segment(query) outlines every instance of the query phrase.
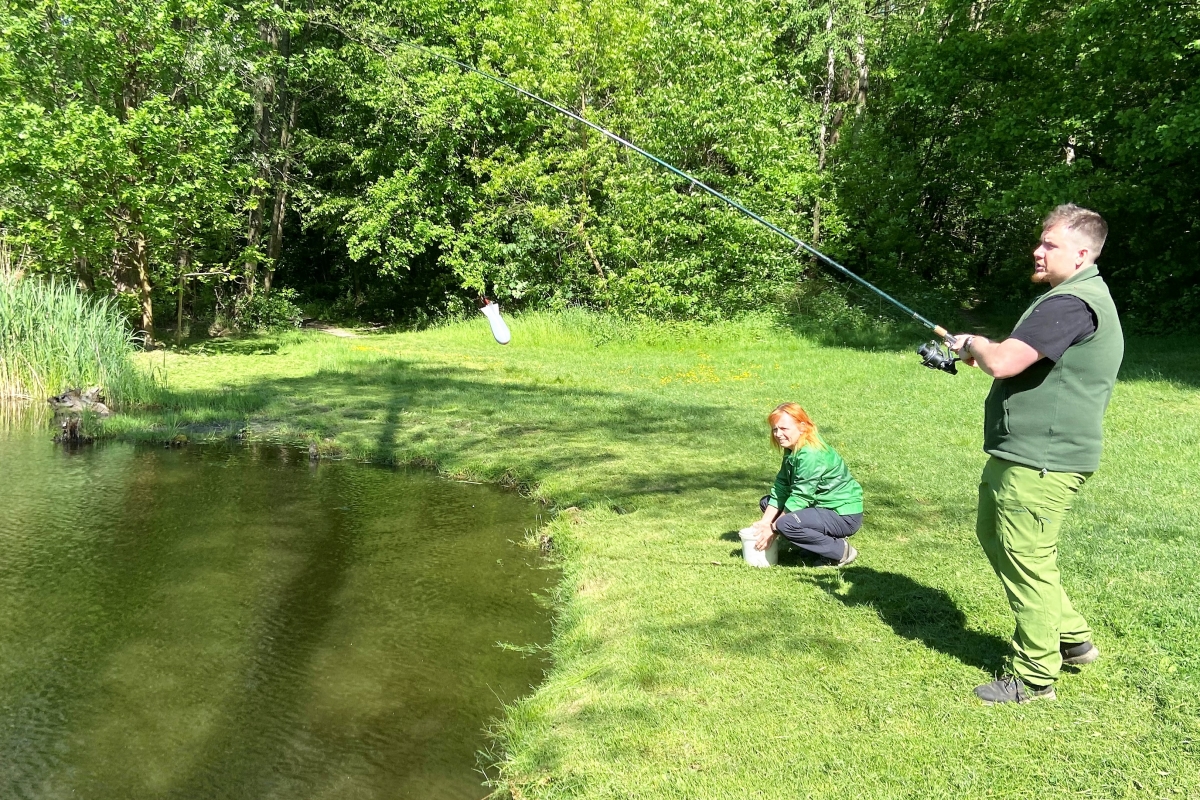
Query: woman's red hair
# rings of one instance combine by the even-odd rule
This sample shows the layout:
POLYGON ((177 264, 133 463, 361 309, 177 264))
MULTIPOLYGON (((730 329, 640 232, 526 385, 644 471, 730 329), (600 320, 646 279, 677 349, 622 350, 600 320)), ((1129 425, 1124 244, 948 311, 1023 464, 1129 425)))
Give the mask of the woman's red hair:
MULTIPOLYGON (((778 406, 769 414, 767 419, 770 428, 774 427, 776 423, 782 416, 786 415, 792 418, 802 430, 800 441, 795 449, 798 450, 804 446, 825 447, 819 436, 817 427, 805 410, 796 402, 787 402, 778 406)), ((771 445, 777 449, 782 449, 773 434, 769 434, 771 445)))

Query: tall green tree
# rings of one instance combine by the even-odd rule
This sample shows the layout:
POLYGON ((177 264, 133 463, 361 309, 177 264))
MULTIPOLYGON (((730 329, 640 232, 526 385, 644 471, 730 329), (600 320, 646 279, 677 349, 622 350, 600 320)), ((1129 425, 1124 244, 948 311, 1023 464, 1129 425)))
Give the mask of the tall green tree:
MULTIPOLYGON (((823 180, 818 148, 832 144, 846 103, 855 104, 866 29, 861 5, 836 9, 837 30, 828 30, 827 16, 799 4, 711 2, 603 3, 515 0, 482 6, 471 13, 403 2, 344 11, 350 38, 331 37, 321 64, 325 77, 314 115, 303 113, 305 161, 315 177, 304 207, 305 224, 347 244, 344 271, 355 287, 412 281, 418 273, 439 275, 443 300, 477 292, 537 304, 601 304, 674 315, 712 314, 770 304, 792 287, 806 265, 763 231, 708 196, 577 124, 532 105, 503 87, 392 45, 396 38, 420 42, 504 76, 633 140, 802 234, 812 223, 823 180), (835 50, 836 87, 827 82, 829 49, 835 50), (844 91, 845 75, 854 71, 853 90, 844 91)), ((827 229, 838 231, 837 201, 829 191, 823 202, 827 229)))
POLYGON ((1174 0, 1065 2, 1058 0, 971 2, 944 0, 923 5, 892 21, 881 44, 886 65, 882 94, 843 152, 839 183, 844 209, 849 210, 854 253, 883 279, 901 283, 926 282, 969 302, 1020 297, 1028 292, 1029 255, 1040 217, 1058 202, 1075 201, 1106 216, 1113 230, 1100 262, 1129 325, 1146 329, 1194 327, 1200 305, 1200 259, 1193 245, 1200 218, 1200 185, 1192 179, 1200 165, 1200 6, 1174 0))
POLYGON ((236 111, 244 102, 242 86, 246 60, 238 58, 240 32, 227 4, 205 0, 171 0, 163 4, 137 0, 13 0, 0 13, 4 34, 0 57, 0 184, 4 186, 0 222, 11 237, 29 244, 43 270, 58 272, 72 271, 86 287, 107 286, 136 297, 141 327, 153 337, 154 315, 151 296, 154 286, 205 247, 228 248, 227 240, 248 175, 236 156, 240 145, 236 111))
POLYGON ((300 23, 283 3, 235 3, 212 0, 16 0, 0 12, 4 35, 0 53, 0 185, 0 221, 10 238, 30 246, 42 270, 73 273, 83 285, 135 297, 142 330, 154 336, 154 288, 180 286, 180 275, 215 270, 239 278, 242 292, 269 285, 280 250, 290 176, 298 95, 291 76, 291 34, 300 23))

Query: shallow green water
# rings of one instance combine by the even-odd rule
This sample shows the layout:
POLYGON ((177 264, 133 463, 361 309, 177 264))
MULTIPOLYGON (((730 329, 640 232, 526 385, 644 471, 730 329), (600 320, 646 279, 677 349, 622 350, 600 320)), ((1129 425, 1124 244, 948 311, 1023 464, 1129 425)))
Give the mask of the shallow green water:
POLYGON ((275 447, 191 447, 174 450, 109 443, 70 452, 53 445, 44 431, 0 433, 0 798, 477 798, 485 795, 475 753, 487 744, 483 729, 502 707, 539 682, 544 662, 496 643, 524 646, 548 642, 550 631, 544 597, 555 577, 531 551, 514 543, 535 523, 535 506, 492 487, 454 483, 423 474, 344 463, 309 464, 306 453, 275 447))

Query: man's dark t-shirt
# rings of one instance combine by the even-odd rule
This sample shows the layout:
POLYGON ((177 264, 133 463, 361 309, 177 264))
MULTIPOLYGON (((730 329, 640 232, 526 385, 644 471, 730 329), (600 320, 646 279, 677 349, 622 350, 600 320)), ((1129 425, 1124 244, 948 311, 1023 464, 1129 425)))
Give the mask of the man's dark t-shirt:
POLYGON ((1012 333, 1010 337, 1026 343, 1051 361, 1057 362, 1071 345, 1076 344, 1094 333, 1097 325, 1095 313, 1083 300, 1072 295, 1059 295, 1043 301, 1012 333))

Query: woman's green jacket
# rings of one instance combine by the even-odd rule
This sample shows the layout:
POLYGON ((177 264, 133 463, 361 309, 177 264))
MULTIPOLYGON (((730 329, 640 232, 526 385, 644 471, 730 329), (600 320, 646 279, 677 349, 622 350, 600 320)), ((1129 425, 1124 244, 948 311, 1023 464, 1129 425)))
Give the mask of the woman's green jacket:
POLYGON ((785 451, 782 464, 771 491, 768 502, 773 507, 791 511, 811 507, 828 508, 842 515, 863 513, 862 487, 853 477, 840 455, 822 442, 823 446, 805 445, 794 453, 785 451))

